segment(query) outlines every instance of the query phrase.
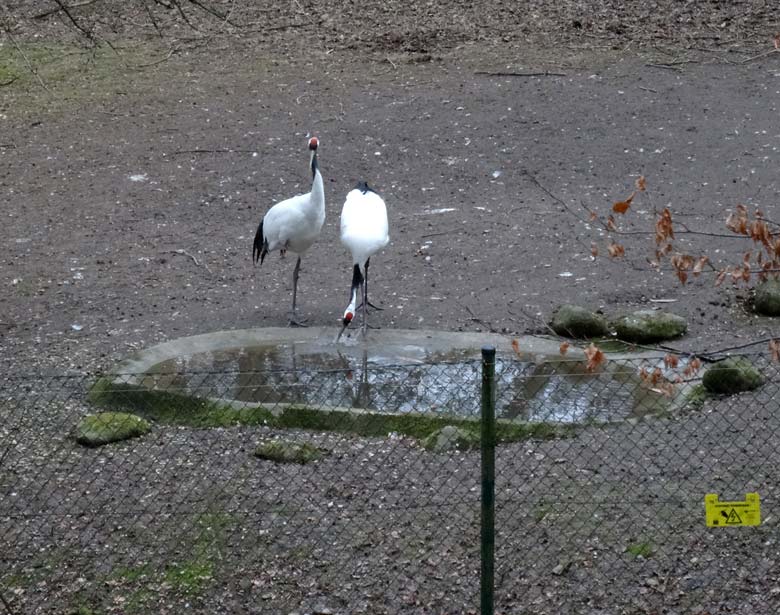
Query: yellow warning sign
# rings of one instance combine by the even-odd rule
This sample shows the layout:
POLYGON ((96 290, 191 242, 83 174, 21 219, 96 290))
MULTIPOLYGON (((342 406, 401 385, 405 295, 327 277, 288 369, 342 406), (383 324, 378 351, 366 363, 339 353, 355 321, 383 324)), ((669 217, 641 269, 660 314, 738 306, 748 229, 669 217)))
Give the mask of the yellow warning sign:
POLYGON ((761 521, 760 510, 760 498, 758 493, 747 493, 744 501, 719 501, 718 494, 706 494, 705 499, 706 525, 710 527, 751 526, 759 526, 761 521))

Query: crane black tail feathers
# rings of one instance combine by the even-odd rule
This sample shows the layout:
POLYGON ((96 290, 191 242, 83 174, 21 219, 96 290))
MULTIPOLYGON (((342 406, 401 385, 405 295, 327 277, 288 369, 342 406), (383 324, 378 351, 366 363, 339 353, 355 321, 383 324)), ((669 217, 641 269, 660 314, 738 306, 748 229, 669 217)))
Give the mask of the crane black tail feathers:
POLYGON ((371 192, 376 193, 368 184, 366 181, 359 181, 355 187, 355 189, 359 190, 362 194, 366 194, 367 192, 371 192))
POLYGON ((353 272, 352 289, 353 291, 358 288, 363 284, 364 279, 358 264, 355 264, 353 272))
POLYGON ((259 259, 261 266, 265 257, 268 253, 268 244, 263 235, 263 221, 261 221, 256 233, 253 244, 253 262, 255 265, 259 259))

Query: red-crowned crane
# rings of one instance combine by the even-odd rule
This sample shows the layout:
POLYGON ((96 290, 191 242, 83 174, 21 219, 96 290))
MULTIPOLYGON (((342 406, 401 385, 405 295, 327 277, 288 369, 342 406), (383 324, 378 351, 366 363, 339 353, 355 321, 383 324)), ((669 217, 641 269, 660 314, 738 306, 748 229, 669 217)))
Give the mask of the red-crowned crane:
POLYGON ((310 154, 310 166, 312 174, 312 187, 309 193, 298 195, 280 202, 271 207, 260 222, 253 244, 253 263, 260 261, 261 265, 267 253, 278 249, 283 258, 288 250, 299 255, 293 272, 293 286, 292 307, 289 326, 302 326, 302 322, 298 320, 296 310, 297 288, 301 257, 319 236, 325 219, 325 204, 323 180, 318 167, 317 152, 319 141, 313 136, 308 143, 310 154))
POLYGON ((370 257, 386 246, 389 241, 387 211, 383 199, 364 182, 360 182, 347 196, 342 210, 340 228, 341 242, 351 253, 353 265, 353 273, 350 302, 344 313, 342 322, 343 326, 337 340, 352 321, 358 308, 362 308, 362 328, 364 336, 367 329, 367 314, 369 306, 374 307, 368 300, 368 271, 370 257), (357 306, 359 289, 362 291, 361 306, 357 306))

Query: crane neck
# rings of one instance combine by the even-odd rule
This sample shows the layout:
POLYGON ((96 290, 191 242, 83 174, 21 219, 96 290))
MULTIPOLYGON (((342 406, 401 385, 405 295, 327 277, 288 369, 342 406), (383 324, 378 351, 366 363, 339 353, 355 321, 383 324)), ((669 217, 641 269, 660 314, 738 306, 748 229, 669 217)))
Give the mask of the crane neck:
POLYGON ((316 150, 311 152, 311 159, 310 166, 312 173, 312 186, 311 193, 312 201, 320 203, 320 208, 324 210, 324 189, 323 180, 319 168, 316 150))

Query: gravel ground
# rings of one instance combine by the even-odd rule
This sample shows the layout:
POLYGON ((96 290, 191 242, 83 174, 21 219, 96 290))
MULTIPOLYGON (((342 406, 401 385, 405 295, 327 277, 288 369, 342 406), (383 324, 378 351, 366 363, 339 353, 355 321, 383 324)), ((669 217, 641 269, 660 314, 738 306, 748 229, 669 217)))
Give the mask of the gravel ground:
MULTIPOLYGON (((375 318, 384 327, 540 332, 555 305, 574 300, 609 313, 661 304, 687 317, 690 330, 680 349, 707 351, 774 336, 775 325, 744 310, 745 290, 714 287, 712 274, 681 287, 672 272, 651 270, 652 234, 614 235, 626 248, 625 259, 591 258, 593 241, 605 255, 608 238, 588 217, 588 208, 605 216, 643 174, 649 183, 621 224, 623 231, 653 233, 654 210, 669 205, 676 222, 707 233, 723 233, 725 215, 741 202, 775 216, 779 55, 771 50, 780 24, 773 2, 466 2, 258 3, 206 2, 220 17, 192 3, 131 3, 102 1, 75 8, 38 17, 57 4, 13 0, 1 9, 0 89, 0 183, 5 231, 0 266, 0 359, 3 373, 85 374, 107 369, 135 349, 185 334, 284 324, 290 296, 292 262, 270 258, 259 270, 251 267, 251 241, 258 221, 271 203, 306 189, 306 134, 319 135, 328 211, 323 237, 304 258, 300 292, 303 313, 313 325, 334 323, 347 301, 350 263, 336 240, 341 199, 358 179, 367 179, 385 196, 390 210, 391 244, 372 261, 374 298, 387 308, 375 318)), ((23 574, 2 577, 12 612, 67 612, 90 605, 98 612, 213 613, 465 613, 477 611, 477 456, 432 456, 406 440, 300 435, 334 452, 311 469, 266 468, 248 454, 265 432, 240 428, 208 432, 160 427, 143 445, 84 452, 62 436, 85 408, 78 375, 66 387, 32 379, 23 393, 5 393, 3 438, 15 438, 3 466, 0 492, 25 525, 4 519, 4 551, 23 574), (139 568, 144 547, 160 549, 149 570, 139 568), (98 513, 120 508, 138 513, 115 520, 98 513)), ((736 498, 755 488, 772 506, 778 443, 770 390, 759 396, 709 403, 692 416, 584 432, 574 440, 513 444, 500 451, 498 604, 502 613, 776 613, 780 604, 780 578, 772 512, 758 531, 711 533, 701 528, 701 497, 709 490, 736 498), (625 553, 626 545, 651 542, 657 555, 641 559, 625 553)), ((707 253, 718 266, 737 263, 748 248, 739 240, 679 233, 679 247, 694 254, 707 253)))

